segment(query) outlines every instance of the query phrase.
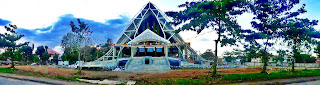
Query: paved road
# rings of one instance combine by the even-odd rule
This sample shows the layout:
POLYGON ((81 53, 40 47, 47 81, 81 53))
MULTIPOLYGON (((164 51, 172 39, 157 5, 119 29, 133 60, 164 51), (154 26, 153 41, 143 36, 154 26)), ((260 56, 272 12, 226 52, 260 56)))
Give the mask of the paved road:
POLYGON ((287 84, 290 85, 319 85, 320 84, 320 80, 315 80, 317 81, 309 81, 301 83, 297 83, 287 84))
POLYGON ((0 77, 0 84, 3 85, 48 85, 46 84, 40 83, 28 81, 21 80, 9 78, 4 77, 0 77))

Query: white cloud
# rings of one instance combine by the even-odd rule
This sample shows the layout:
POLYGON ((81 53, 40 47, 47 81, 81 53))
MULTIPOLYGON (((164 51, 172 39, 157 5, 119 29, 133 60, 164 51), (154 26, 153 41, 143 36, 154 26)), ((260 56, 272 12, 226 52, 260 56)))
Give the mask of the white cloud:
POLYGON ((61 54, 65 53, 64 52, 63 48, 61 46, 57 46, 52 49, 60 54, 61 57, 61 54))
MULTIPOLYGON (((124 14, 128 15, 132 17, 149 1, 147 0, 97 0, 93 1, 85 0, 0 0, 0 8, 2 12, 0 15, 0 18, 4 19, 9 20, 14 24, 27 29, 33 29, 47 27, 51 25, 56 21, 57 21, 59 16, 66 14, 72 14, 76 17, 88 19, 93 20, 100 22, 105 22, 105 20, 119 18, 119 15, 124 14)), ((163 1, 159 1, 153 0, 151 2, 157 5, 162 11, 166 11, 174 9, 178 9, 176 6, 186 1, 179 0, 169 1, 173 3, 166 3, 170 0, 163 1)))
MULTIPOLYGON (((205 29, 199 34, 195 33, 197 32, 191 31, 183 31, 178 34, 186 41, 184 42, 188 42, 192 43, 189 45, 195 50, 198 52, 202 53, 206 51, 208 49, 212 49, 213 52, 215 49, 215 44, 214 40, 218 39, 217 38, 217 35, 215 31, 212 31, 212 29, 205 29), (203 41, 203 39, 208 39, 205 41, 203 41)), ((222 56, 225 51, 231 51, 235 48, 243 48, 241 45, 240 47, 234 46, 227 46, 221 47, 221 45, 219 42, 218 47, 218 56, 222 56)))
POLYGON ((6 29, 4 29, 4 26, 0 26, 0 33, 5 33, 6 31, 6 29))

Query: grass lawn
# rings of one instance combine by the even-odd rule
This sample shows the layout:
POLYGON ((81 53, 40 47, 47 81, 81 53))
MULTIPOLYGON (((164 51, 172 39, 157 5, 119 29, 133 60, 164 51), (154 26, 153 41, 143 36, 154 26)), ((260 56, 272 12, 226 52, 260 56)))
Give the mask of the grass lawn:
POLYGON ((14 70, 17 70, 15 69, 5 67, 1 67, 3 68, 0 68, 0 72, 3 73, 14 73, 14 70))
POLYGON ((161 79, 143 79, 138 82, 139 85, 147 84, 151 84, 160 85, 158 84, 165 85, 177 85, 175 84, 182 85, 189 85, 208 84, 214 84, 233 83, 245 81, 258 81, 275 79, 292 78, 301 77, 320 76, 320 69, 316 69, 314 70, 299 70, 295 72, 287 71, 272 72, 268 74, 262 73, 255 73, 237 74, 223 74, 215 77, 201 76, 186 78, 179 78, 161 79))
POLYGON ((29 72, 21 70, 15 68, 13 69, 9 67, 10 68, 6 67, 0 67, 0 73, 10 73, 22 75, 33 76, 42 77, 46 77, 50 78, 59 79, 71 81, 79 81, 76 79, 80 77, 77 76, 69 77, 66 77, 58 75, 50 75, 37 73, 33 72, 29 72))

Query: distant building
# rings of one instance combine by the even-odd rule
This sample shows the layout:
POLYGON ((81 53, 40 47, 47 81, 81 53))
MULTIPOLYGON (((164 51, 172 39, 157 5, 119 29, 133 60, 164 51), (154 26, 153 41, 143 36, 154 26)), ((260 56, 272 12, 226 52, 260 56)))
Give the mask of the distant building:
POLYGON ((259 63, 263 62, 261 60, 261 58, 251 58, 251 62, 259 63))
POLYGON ((58 54, 56 55, 60 56, 60 54, 52 49, 50 48, 48 48, 47 51, 50 55, 49 60, 50 61, 54 60, 53 59, 54 54, 58 54))

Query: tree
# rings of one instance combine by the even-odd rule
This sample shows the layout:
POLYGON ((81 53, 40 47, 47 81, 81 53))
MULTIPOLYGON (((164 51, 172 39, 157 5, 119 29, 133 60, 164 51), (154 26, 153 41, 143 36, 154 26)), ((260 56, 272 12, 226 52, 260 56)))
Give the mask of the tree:
POLYGON ((111 38, 107 38, 107 42, 105 44, 99 45, 102 47, 109 47, 110 45, 111 43, 112 45, 112 39, 111 38))
POLYGON ((79 56, 78 53, 79 55, 78 51, 74 51, 74 52, 66 54, 66 60, 69 61, 70 65, 71 64, 75 63, 78 59, 79 56))
POLYGON ((0 55, 0 60, 5 61, 7 60, 6 56, 2 55, 0 55))
POLYGON ((47 62, 50 57, 50 54, 48 52, 44 52, 42 55, 41 60, 43 63, 47 64, 49 62, 47 62))
POLYGON ((15 31, 18 27, 15 25, 8 24, 10 25, 8 26, 6 26, 4 27, 8 33, 0 34, 0 48, 5 48, 6 50, 7 52, 8 50, 7 58, 8 56, 10 60, 11 59, 12 62, 10 63, 12 63, 11 68, 14 68, 14 63, 13 61, 17 59, 15 57, 19 56, 19 54, 17 54, 16 49, 20 47, 28 44, 30 42, 19 43, 15 42, 21 39, 24 35, 20 35, 15 31))
POLYGON ((230 56, 226 56, 228 57, 224 57, 227 63, 228 62, 232 62, 230 61, 234 60, 234 58, 230 56))
POLYGON ((31 60, 32 62, 33 57, 32 59, 32 53, 33 49, 29 46, 22 46, 21 49, 20 47, 18 51, 20 52, 24 62, 29 63, 31 60))
POLYGON ((298 11, 294 12, 289 12, 293 7, 294 5, 298 4, 300 0, 255 0, 254 2, 253 0, 250 6, 250 9, 253 14, 254 15, 253 20, 251 23, 253 28, 257 31, 257 33, 263 34, 264 37, 261 37, 264 39, 263 44, 264 44, 264 48, 261 53, 262 57, 262 60, 264 64, 261 73, 268 73, 266 72, 267 60, 267 52, 268 46, 271 47, 273 46, 273 43, 271 42, 270 41, 279 37, 280 37, 280 33, 283 28, 285 28, 285 22, 286 20, 299 15, 300 14, 306 12, 304 9, 304 4, 298 11))
POLYGON ((55 53, 53 56, 53 60, 56 65, 58 63, 58 59, 59 55, 55 53))
MULTIPOLYGON (((284 41, 288 43, 288 46, 292 48, 293 52, 293 56, 297 62, 301 50, 300 47, 303 46, 306 48, 311 50, 311 44, 315 42, 313 38, 313 35, 316 30, 312 27, 316 25, 317 25, 318 21, 316 20, 310 21, 309 19, 305 19, 293 18, 295 19, 290 19, 285 23, 287 24, 285 30, 284 28, 283 35, 284 41)), ((296 62, 292 62, 292 71, 294 71, 294 63, 296 62)))
POLYGON ((317 41, 316 46, 314 49, 314 53, 316 53, 318 58, 320 58, 320 42, 318 42, 317 41))
POLYGON ((213 60, 213 56, 215 56, 214 53, 210 52, 206 52, 202 54, 201 53, 201 57, 203 57, 205 59, 209 60, 213 60))
POLYGON ((43 53, 47 52, 46 51, 44 47, 45 46, 38 46, 36 52, 35 52, 38 56, 39 54, 39 57, 41 61, 40 60, 41 64, 44 64, 45 62, 44 58, 43 60, 44 56, 43 58, 43 53))
POLYGON ((314 63, 316 59, 314 58, 316 57, 313 57, 309 54, 301 54, 297 55, 295 59, 296 61, 294 62, 299 63, 314 63))
POLYGON ((182 24, 184 25, 176 31, 179 32, 183 30, 190 30, 195 31, 198 33, 202 32, 205 28, 212 28, 215 32, 216 30, 217 38, 215 41, 215 49, 214 64, 212 65, 213 71, 213 75, 216 74, 217 56, 218 48, 218 44, 220 41, 221 45, 221 46, 225 46, 229 44, 231 45, 235 45, 235 43, 240 37, 239 35, 241 31, 240 26, 237 24, 236 19, 236 15, 239 15, 245 12, 246 1, 244 0, 222 0, 218 1, 214 0, 216 1, 207 1, 191 2, 187 2, 178 6, 182 8, 187 8, 185 10, 177 12, 166 12, 167 15, 173 18, 173 22, 171 23, 176 26, 182 24))
POLYGON ((278 56, 279 57, 275 58, 276 61, 280 61, 281 64, 283 64, 284 58, 286 54, 287 51, 283 50, 279 50, 278 52, 277 50, 278 56))
POLYGON ((32 53, 33 62, 35 63, 39 63, 39 59, 40 60, 38 56, 39 55, 33 54, 32 53))
POLYGON ((61 57, 62 62, 63 61, 66 61, 67 60, 66 55, 67 54, 63 54, 61 57))
MULTIPOLYGON (((80 19, 77 19, 78 23, 79 23, 79 27, 76 26, 73 21, 70 21, 70 24, 72 32, 67 34, 68 35, 63 36, 62 42, 61 45, 63 48, 71 48, 73 52, 74 51, 79 51, 78 60, 81 61, 81 60, 80 56, 82 52, 80 52, 80 48, 82 48, 86 46, 91 45, 92 43, 90 36, 91 36, 92 32, 89 27, 88 25, 83 22, 80 21, 80 19)), ((79 72, 77 72, 81 74, 81 64, 79 64, 79 72)))

